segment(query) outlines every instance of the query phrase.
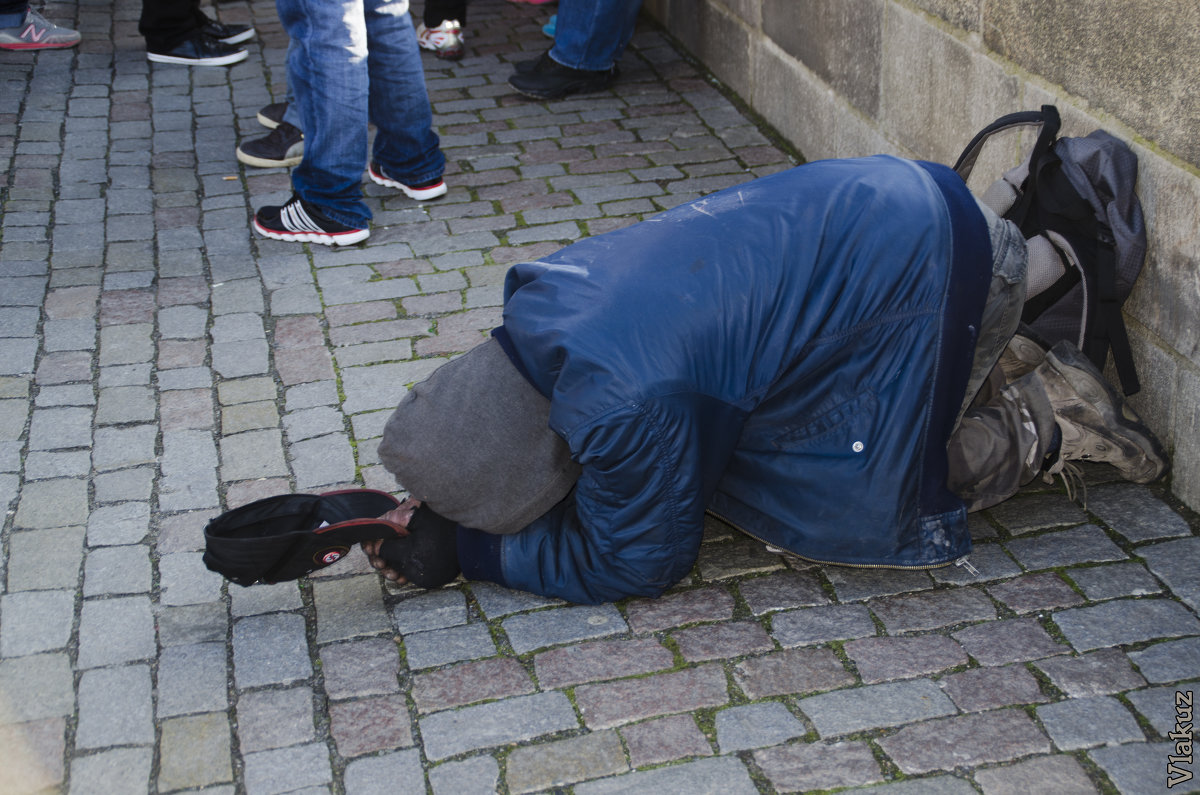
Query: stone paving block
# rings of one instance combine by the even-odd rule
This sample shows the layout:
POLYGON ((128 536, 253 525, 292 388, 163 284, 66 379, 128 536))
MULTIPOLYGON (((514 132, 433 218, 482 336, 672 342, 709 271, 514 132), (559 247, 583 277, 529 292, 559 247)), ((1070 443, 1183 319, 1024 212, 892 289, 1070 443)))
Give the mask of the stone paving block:
POLYGON ((207 569, 202 562, 202 554, 198 552, 177 552, 160 556, 158 560, 160 595, 160 603, 166 605, 195 604, 214 601, 220 598, 220 592, 225 580, 220 575, 207 569))
POLYGON ((864 742, 853 741, 834 743, 795 743, 754 752, 754 759, 772 785, 780 792, 803 792, 866 785, 883 780, 882 772, 869 746, 864 742))
POLYGON ((88 756, 78 757, 71 762, 69 795, 123 795, 148 789, 151 777, 152 748, 119 748, 88 756))
POLYGON ((1086 514, 1063 494, 1037 494, 1035 495, 1020 495, 988 509, 989 515, 1001 524, 1012 534, 1016 535, 1052 527, 1081 524, 1086 521, 1086 514))
POLYGON ((1177 732, 1177 723, 1187 723, 1187 718, 1178 714, 1186 706, 1180 702, 1185 699, 1178 694, 1192 693, 1191 699, 1194 703, 1196 692, 1200 691, 1200 681, 1192 681, 1167 686, 1153 687, 1127 693, 1126 697, 1134 707, 1154 728, 1159 734, 1170 739, 1170 735, 1177 732))
POLYGON ((1056 613, 1053 619, 1075 650, 1086 651, 1112 646, 1126 645, 1154 639, 1200 634, 1200 622, 1180 604, 1166 599, 1122 599, 1096 605, 1069 609, 1056 613))
POLYGON ((1082 563, 1124 560, 1128 556, 1099 528, 1091 524, 1082 527, 1025 538, 1021 538, 1006 542, 1006 547, 1022 566, 1029 570, 1075 565, 1082 563))
POLYGON ((987 592, 993 597, 1018 614, 1076 606, 1085 600, 1078 594, 1055 573, 1044 573, 1024 575, 987 588, 987 592))
POLYGON ((156 612, 159 642, 162 647, 219 641, 224 642, 228 634, 229 618, 224 604, 215 603, 169 607, 159 607, 156 612))
POLYGON ((739 583, 738 589, 754 615, 760 615, 779 610, 828 604, 829 600, 817 578, 811 574, 795 572, 781 572, 746 580, 739 583))
POLYGON ((878 740, 880 747, 904 773, 912 775, 964 766, 972 767, 984 764, 1008 761, 1032 754, 1049 752, 1049 740, 1025 713, 1013 708, 932 720, 903 728, 895 734, 878 740))
POLYGON ((540 648, 585 640, 591 640, 629 631, 626 623, 614 606, 610 605, 553 608, 532 613, 518 615, 503 619, 502 625, 516 654, 523 654, 540 648))
POLYGON ((237 707, 237 721, 239 746, 242 754, 307 743, 314 739, 313 702, 313 691, 307 687, 295 687, 281 690, 262 690, 245 693, 239 697, 237 707))
POLYGON ((750 574, 771 572, 784 568, 785 564, 780 556, 769 552, 762 543, 745 537, 726 544, 706 544, 701 549, 697 564, 701 576, 706 580, 721 580, 750 574))
POLYGON ((375 634, 391 630, 391 621, 383 604, 379 576, 373 573, 366 575, 312 582, 313 598, 317 615, 317 642, 324 643, 365 635, 375 634))
POLYGON ((1132 484, 1115 484, 1088 491, 1087 509, 1101 518, 1107 525, 1129 541, 1135 543, 1156 539, 1184 536, 1193 534, 1186 520, 1143 486, 1132 484))
POLYGON ((244 778, 247 795, 273 795, 293 792, 307 787, 322 788, 333 780, 329 759, 329 751, 323 742, 244 754, 244 778))
MULTIPOLYGON (((418 751, 414 749, 394 753, 354 760, 346 768, 344 781, 346 795, 424 795, 426 791, 421 759, 418 751)), ((472 791, 465 788, 461 790, 449 790, 456 795, 467 795, 472 791)), ((441 792, 435 788, 435 794, 441 792)))
POLYGON ((421 735, 426 757, 435 761, 479 749, 527 740, 553 733, 577 728, 579 724, 573 708, 564 693, 550 692, 512 698, 496 702, 437 713, 423 717, 419 722, 421 735))
POLYGON ((400 667, 399 653, 394 641, 382 638, 370 638, 327 646, 321 650, 322 669, 325 677, 325 689, 330 698, 336 699, 378 694, 391 694, 400 691, 397 677, 400 667))
POLYGON ((31 416, 29 430, 29 449, 34 450, 55 450, 90 446, 92 439, 93 410, 86 407, 62 407, 58 408, 35 409, 31 416))
POLYGON ((975 588, 960 588, 951 590, 931 591, 910 596, 888 597, 870 602, 869 606, 891 634, 941 628, 972 621, 982 621, 996 618, 995 608, 985 594, 975 588))
POLYGON ((800 709, 810 718, 822 738, 855 733, 862 730, 891 727, 953 714, 957 711, 949 698, 930 680, 919 679, 900 682, 873 685, 830 692, 804 698, 799 701, 800 709))
POLYGON ((1091 747, 1143 741, 1145 738, 1134 716, 1116 699, 1106 696, 1075 698, 1042 706, 1037 709, 1037 717, 1057 748, 1064 751, 1071 751, 1091 747))
POLYGON ((152 658, 156 655, 154 623, 149 596, 137 596, 83 601, 79 625, 78 668, 88 668, 116 664, 152 658))
POLYGON ((1142 676, 1133 670, 1129 658, 1118 649, 1101 649, 1077 656, 1062 656, 1040 661, 1034 664, 1050 679, 1054 685, 1071 697, 1081 697, 1110 694, 1143 686, 1147 683, 1142 676))
POLYGON ((725 588, 709 587, 667 594, 657 599, 641 599, 630 602, 625 610, 630 629, 635 633, 647 633, 703 621, 725 621, 733 616, 733 598, 725 588))
POLYGON ((890 569, 864 569, 832 566, 825 569, 825 574, 833 585, 839 601, 843 603, 930 589, 931 584, 929 574, 923 571, 896 570, 890 569))
POLYGON ((296 582, 281 582, 274 584, 257 584, 251 587, 229 587, 230 610, 234 618, 265 613, 289 611, 302 607, 303 603, 296 582))
POLYGON ((148 547, 143 545, 129 545, 95 549, 89 552, 85 568, 83 591, 84 597, 145 593, 150 590, 152 573, 148 547))
POLYGON ((780 702, 763 702, 754 704, 726 708, 716 713, 715 722, 718 749, 724 754, 777 745, 806 734, 807 730, 804 724, 780 702))
POLYGON ((467 611, 465 597, 461 591, 452 589, 443 589, 434 591, 422 592, 398 602, 393 608, 393 619, 397 630, 404 636, 412 633, 461 625, 467 623, 467 611))
MULTIPOLYGON (((266 429, 278 427, 279 423, 279 412, 274 402, 263 401, 248 403, 241 403, 223 407, 221 415, 221 430, 224 435, 233 435, 244 431, 266 429)), ((173 393, 164 393, 168 395, 173 393)))
POLYGON ((210 643, 174 646, 163 649, 159 657, 157 682, 158 688, 157 714, 159 718, 202 712, 223 712, 228 705, 227 688, 228 679, 225 643, 210 643))
POLYGON ((803 694, 835 689, 854 683, 855 679, 829 649, 820 648, 816 649, 790 649, 745 660, 737 664, 734 670, 734 678, 740 688, 752 699, 789 694, 803 694))
POLYGON ((347 434, 339 433, 293 443, 289 448, 288 454, 298 489, 315 490, 319 487, 340 484, 355 480, 356 464, 354 453, 347 434))
POLYGON ((969 655, 985 666, 998 666, 1010 663, 1038 659, 1071 651, 1068 647, 1056 641, 1032 618, 999 621, 976 625, 953 633, 953 637, 962 645, 969 655))
POLYGON ((1066 574, 1083 592, 1089 600, 1099 600, 1117 598, 1127 596, 1145 596, 1161 593, 1162 587, 1142 564, 1135 562, 1124 562, 1106 565, 1068 569, 1066 574))
POLYGON ((561 688, 583 683, 644 674, 671 668, 674 663, 673 654, 654 639, 643 639, 599 641, 568 646, 540 653, 534 657, 535 673, 542 686, 548 688, 561 688))
POLYGON ((602 731, 528 747, 515 749, 507 758, 505 779, 511 792, 520 793, 540 791, 624 772, 629 769, 620 740, 614 731, 602 731))
POLYGON ((62 648, 70 641, 75 609, 75 594, 68 590, 14 592, 0 597, 0 654, 4 657, 17 657, 62 648))
POLYGON ((276 476, 286 476, 288 471, 284 458, 281 433, 278 429, 255 430, 220 439, 221 478, 224 482, 276 476))
POLYGON ((594 729, 607 728, 647 718, 708 707, 720 706, 729 702, 726 679, 722 669, 715 664, 706 664, 694 668, 672 673, 655 674, 650 676, 601 684, 582 685, 575 690, 576 701, 587 727, 594 729))
POLYGON ((774 614, 771 619, 771 633, 781 646, 788 647, 824 643, 829 641, 872 636, 876 634, 876 627, 866 606, 857 605, 832 605, 788 611, 774 614))
POLYGON ((162 478, 159 487, 159 506, 161 510, 176 511, 215 507, 219 505, 217 490, 217 452, 210 433, 198 431, 163 432, 163 451, 161 463, 162 478))
POLYGON ((1009 665, 1004 667, 972 669, 943 677, 938 683, 963 712, 976 712, 1005 706, 1040 703, 1050 700, 1042 693, 1037 679, 1022 665, 1009 665))
POLYGON ((1098 791, 1079 762, 1069 755, 1035 757, 1012 764, 975 771, 975 778, 985 795, 1023 795, 1030 792, 1041 791, 1058 793, 1062 795, 1093 795, 1098 791))
POLYGON ((496 654, 496 646, 487 626, 481 622, 457 627, 411 634, 404 638, 404 647, 409 668, 413 670, 438 666, 460 661, 478 659, 496 654))
POLYGON ((1160 683, 1171 682, 1200 676, 1200 638, 1188 638, 1183 640, 1169 641, 1156 644, 1139 651, 1130 652, 1128 656, 1145 678, 1152 683, 1160 683))
POLYGON ((707 626, 691 627, 671 633, 684 659, 690 662, 743 656, 755 653, 775 650, 775 645, 760 624, 752 621, 741 621, 707 626))
POLYGON ((0 769, 0 791, 22 795, 26 793, 57 791, 64 779, 63 756, 65 745, 66 722, 59 717, 19 724, 0 725, 0 742, 6 750, 5 764, 0 769))
POLYGON ((232 780, 230 727, 226 715, 222 712, 167 719, 161 722, 161 732, 158 789, 165 791, 206 786, 232 780))
POLYGON ((98 507, 87 516, 87 542, 89 547, 110 546, 136 544, 144 539, 149 531, 150 515, 149 502, 129 502, 98 507))
POLYGON ((412 681, 411 696, 419 711, 425 713, 461 706, 479 701, 498 699, 535 692, 536 688, 529 676, 519 662, 512 658, 499 657, 491 659, 464 663, 443 669, 414 675, 412 681))
POLYGON ((273 684, 285 684, 310 677, 312 673, 303 615, 277 613, 240 619, 235 623, 233 631, 233 656, 235 679, 238 689, 273 684))
POLYGON ((95 416, 95 424, 102 425, 126 424, 154 420, 157 410, 154 394, 149 387, 136 386, 107 387, 100 391, 95 416))
POLYGON ((78 525, 88 513, 87 481, 79 478, 27 482, 22 487, 14 520, 14 528, 42 529, 78 525))
POLYGON ((967 655, 955 640, 939 635, 925 635, 913 637, 866 638, 845 643, 845 652, 856 665, 859 675, 864 683, 876 683, 890 680, 912 678, 967 664, 967 655))
POLYGON ((1139 548, 1137 552, 1145 561, 1150 570, 1167 584, 1173 594, 1181 599, 1195 610, 1200 610, 1200 538, 1193 537, 1139 548))
MULTIPOLYGON (((1175 751, 1171 743, 1131 743, 1123 745, 1104 747, 1088 751, 1088 755, 1112 781, 1123 795, 1163 795, 1180 792, 1180 789, 1169 789, 1166 785, 1169 777, 1182 775, 1168 770, 1168 757, 1175 751)), ((1184 784, 1189 787, 1195 779, 1195 769, 1182 766, 1192 772, 1192 781, 1184 784)))
POLYGON ((744 764, 735 757, 717 757, 644 771, 637 771, 619 776, 579 784, 574 789, 575 795, 633 795, 652 792, 685 792, 691 795, 754 795, 758 790, 744 764))
POLYGON ((53 653, 0 660, 0 701, 4 706, 0 718, 0 723, 20 723, 54 717, 71 716, 74 710, 74 677, 68 656, 63 653, 53 653))
POLYGON ((329 706, 330 729, 340 755, 345 758, 349 758, 379 751, 411 746, 414 742, 405 699, 401 696, 380 696, 333 704, 329 706))
POLYGON ((144 467, 100 474, 93 478, 94 499, 98 503, 135 502, 146 502, 150 500, 155 473, 151 468, 144 467))
POLYGON ((155 729, 152 713, 152 695, 150 671, 146 665, 102 668, 83 672, 79 682, 78 697, 78 719, 74 742, 77 749, 102 748, 119 745, 149 745, 155 742, 155 729))
POLYGON ((152 424, 128 428, 100 428, 95 431, 92 453, 93 463, 97 471, 108 471, 126 467, 159 463, 155 450, 155 441, 157 430, 152 424))
MULTIPOLYGON (((492 756, 479 756, 456 762, 449 762, 429 770, 428 776, 434 795, 491 795, 498 790, 499 776, 499 765, 492 756)), ((380 795, 390 795, 390 791, 386 793, 380 789, 380 795)), ((420 765, 419 757, 416 763, 419 771, 420 765)))
POLYGON ((691 715, 684 714, 655 719, 624 727, 619 731, 628 750, 630 763, 634 768, 638 768, 695 756, 711 756, 713 752, 711 745, 691 715))
POLYGON ((12 532, 9 537, 9 548, 7 577, 8 591, 67 589, 77 587, 83 556, 84 530, 78 527, 12 532))

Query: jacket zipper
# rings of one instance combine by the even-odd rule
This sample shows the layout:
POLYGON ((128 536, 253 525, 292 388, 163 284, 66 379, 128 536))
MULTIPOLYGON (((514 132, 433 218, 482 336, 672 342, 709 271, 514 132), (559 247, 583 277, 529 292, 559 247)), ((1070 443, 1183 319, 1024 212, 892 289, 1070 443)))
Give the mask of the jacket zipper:
POLYGON ((718 519, 742 533, 762 543, 769 548, 780 549, 789 555, 811 563, 866 569, 919 570, 929 570, 943 568, 952 565, 964 567, 974 576, 978 576, 978 571, 969 561, 969 555, 954 560, 938 564, 909 566, 880 564, 862 564, 816 559, 792 551, 765 540, 711 509, 706 509, 706 513, 718 519))

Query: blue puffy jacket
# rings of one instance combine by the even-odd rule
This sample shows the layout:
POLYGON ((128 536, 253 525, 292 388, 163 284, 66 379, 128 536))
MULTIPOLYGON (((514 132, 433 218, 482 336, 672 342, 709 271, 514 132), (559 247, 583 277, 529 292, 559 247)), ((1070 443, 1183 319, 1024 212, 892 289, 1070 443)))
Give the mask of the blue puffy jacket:
POLYGON ((713 194, 627 228, 581 241, 544 260, 512 267, 507 276, 503 327, 496 332, 521 372, 551 401, 550 427, 565 439, 583 472, 572 494, 519 534, 501 536, 460 529, 459 559, 467 576, 580 603, 659 594, 688 573, 698 554, 706 508, 754 537, 812 560, 871 566, 932 567, 960 558, 971 549, 963 504, 946 489, 946 444, 964 391, 990 275, 990 248, 985 221, 962 181, 946 167, 883 156, 813 163, 713 194))

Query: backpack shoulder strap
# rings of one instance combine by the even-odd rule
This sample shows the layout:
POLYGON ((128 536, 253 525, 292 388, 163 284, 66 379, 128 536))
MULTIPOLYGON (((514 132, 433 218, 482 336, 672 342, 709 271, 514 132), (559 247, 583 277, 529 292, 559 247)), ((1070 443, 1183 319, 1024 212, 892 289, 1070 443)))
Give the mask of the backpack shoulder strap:
POLYGON ((1043 105, 1040 111, 1021 111, 1005 115, 990 124, 975 135, 965 148, 954 165, 954 170, 966 181, 969 177, 984 146, 991 137, 1004 131, 1020 127, 1032 127, 1041 126, 1042 130, 1034 152, 1047 150, 1056 138, 1061 125, 1059 114, 1056 107, 1052 105, 1043 105))

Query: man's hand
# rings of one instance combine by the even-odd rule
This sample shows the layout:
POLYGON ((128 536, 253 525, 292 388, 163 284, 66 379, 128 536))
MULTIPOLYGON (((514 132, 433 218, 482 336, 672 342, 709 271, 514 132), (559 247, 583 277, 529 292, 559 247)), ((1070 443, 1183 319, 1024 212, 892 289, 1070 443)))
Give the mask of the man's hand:
MULTIPOLYGON (((406 581, 400 573, 389 567, 384 559, 379 553, 384 539, 361 542, 361 547, 366 554, 371 565, 382 573, 385 578, 398 584, 404 584, 406 581)), ((380 519, 396 524, 402 528, 406 528, 416 510, 422 503, 418 500, 409 496, 398 507, 382 515, 380 519)))

